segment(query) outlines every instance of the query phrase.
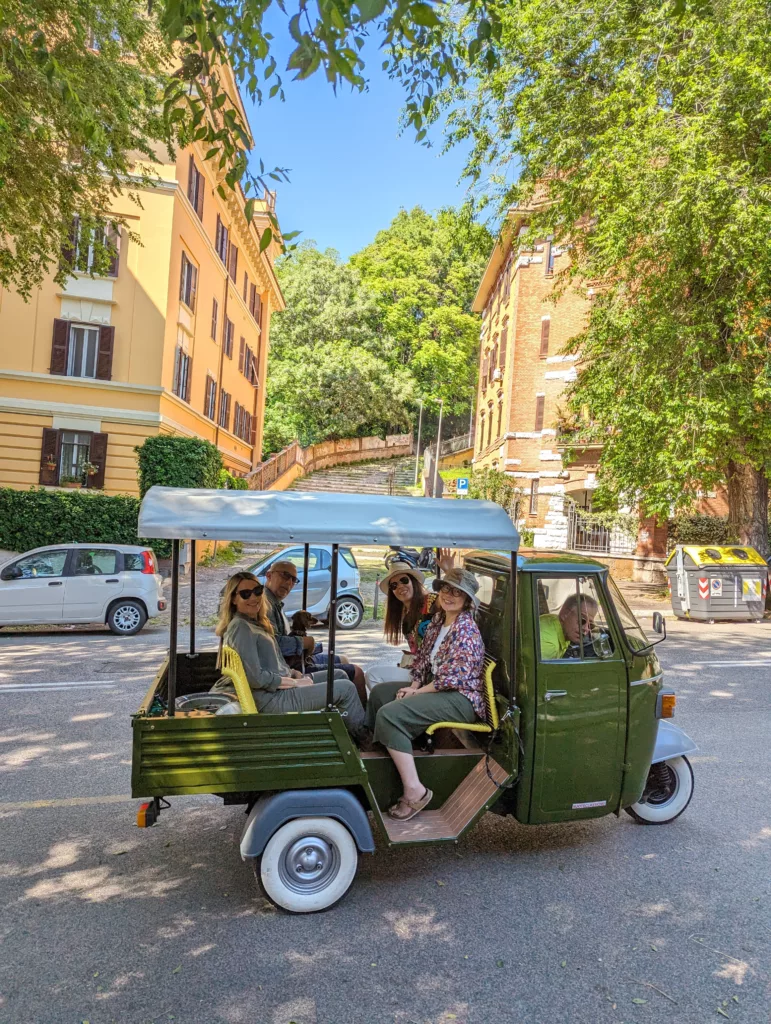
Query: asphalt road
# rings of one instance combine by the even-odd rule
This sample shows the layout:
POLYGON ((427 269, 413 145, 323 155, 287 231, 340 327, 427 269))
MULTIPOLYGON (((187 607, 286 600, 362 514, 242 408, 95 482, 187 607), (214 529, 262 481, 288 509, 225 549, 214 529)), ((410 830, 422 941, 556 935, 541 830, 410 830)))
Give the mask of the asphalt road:
MULTIPOLYGON (((244 809, 223 807, 216 798, 176 798, 154 828, 139 831, 130 794, 130 717, 154 675, 166 638, 159 624, 128 640, 84 629, 32 634, 0 633, 0 1019, 3 1024, 166 1024, 438 1024, 449 1020, 464 1024, 700 1024, 727 1019, 745 1024, 771 1022, 771 704, 771 624, 730 626, 673 623, 661 658, 679 697, 677 721, 697 742, 695 800, 677 823, 660 828, 638 826, 626 815, 575 825, 526 827, 490 814, 458 847, 382 851, 362 858, 358 878, 346 899, 329 913, 296 918, 267 905, 237 851, 244 809)), ((344 638, 349 654, 362 659, 373 634, 359 631, 344 638)))

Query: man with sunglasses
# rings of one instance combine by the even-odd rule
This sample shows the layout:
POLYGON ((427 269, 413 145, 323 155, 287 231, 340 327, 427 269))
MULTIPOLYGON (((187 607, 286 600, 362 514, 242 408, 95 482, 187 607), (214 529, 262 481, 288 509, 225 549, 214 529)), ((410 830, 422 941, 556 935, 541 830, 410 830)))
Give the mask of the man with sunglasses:
MULTIPOLYGON (((307 668, 309 672, 322 670, 328 666, 329 654, 313 654, 317 642, 313 636, 291 636, 283 609, 283 603, 298 581, 297 569, 294 563, 288 560, 280 560, 272 564, 266 576, 265 596, 267 600, 267 610, 279 648, 284 657, 294 657, 305 654, 307 668)), ((367 693, 364 672, 358 665, 354 665, 335 654, 334 663, 336 668, 342 669, 356 687, 363 704, 366 705, 367 693)))

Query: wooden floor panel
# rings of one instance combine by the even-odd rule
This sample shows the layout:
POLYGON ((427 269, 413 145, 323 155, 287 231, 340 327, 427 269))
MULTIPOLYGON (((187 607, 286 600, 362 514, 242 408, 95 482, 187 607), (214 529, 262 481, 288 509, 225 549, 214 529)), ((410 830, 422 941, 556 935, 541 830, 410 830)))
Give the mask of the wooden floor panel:
MULTIPOLYGON (((383 820, 389 839, 396 843, 422 842, 441 839, 452 840, 458 837, 495 792, 496 786, 487 773, 483 758, 438 811, 422 811, 408 822, 400 822, 385 814, 383 820)), ((507 772, 491 757, 489 763, 490 773, 499 785, 507 779, 507 772)))

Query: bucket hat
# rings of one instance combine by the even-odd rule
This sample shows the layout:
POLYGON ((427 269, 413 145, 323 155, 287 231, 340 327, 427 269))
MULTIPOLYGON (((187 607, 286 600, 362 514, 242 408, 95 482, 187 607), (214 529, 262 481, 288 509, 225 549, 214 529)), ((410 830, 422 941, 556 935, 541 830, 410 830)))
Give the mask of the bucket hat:
POLYGON ((408 563, 401 561, 395 561, 392 564, 388 574, 379 584, 380 590, 387 595, 389 591, 389 582, 394 576, 403 575, 408 575, 415 579, 423 587, 425 583, 425 578, 422 572, 408 563))
POLYGON ((479 588, 479 584, 475 576, 467 570, 462 568, 455 567, 448 570, 441 578, 437 578, 432 581, 432 589, 438 593, 443 584, 448 584, 454 587, 470 597, 475 607, 478 607, 479 601, 477 594, 479 588))

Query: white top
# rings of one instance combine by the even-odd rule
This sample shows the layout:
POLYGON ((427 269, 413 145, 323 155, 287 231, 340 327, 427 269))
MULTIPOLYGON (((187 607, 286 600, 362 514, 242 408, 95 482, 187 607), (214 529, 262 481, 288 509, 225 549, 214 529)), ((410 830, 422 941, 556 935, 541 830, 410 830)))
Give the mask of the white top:
POLYGON ((361 494, 297 491, 253 491, 154 487, 147 492, 140 507, 138 536, 150 538, 232 540, 278 543, 322 543, 395 545, 408 544, 420 546, 513 551, 519 547, 519 534, 504 509, 493 502, 469 499, 455 500, 361 494))
POLYGON ((448 633, 451 627, 444 624, 440 629, 439 633, 432 649, 431 656, 431 662, 432 672, 436 674, 436 657, 439 649, 444 639, 448 633))

